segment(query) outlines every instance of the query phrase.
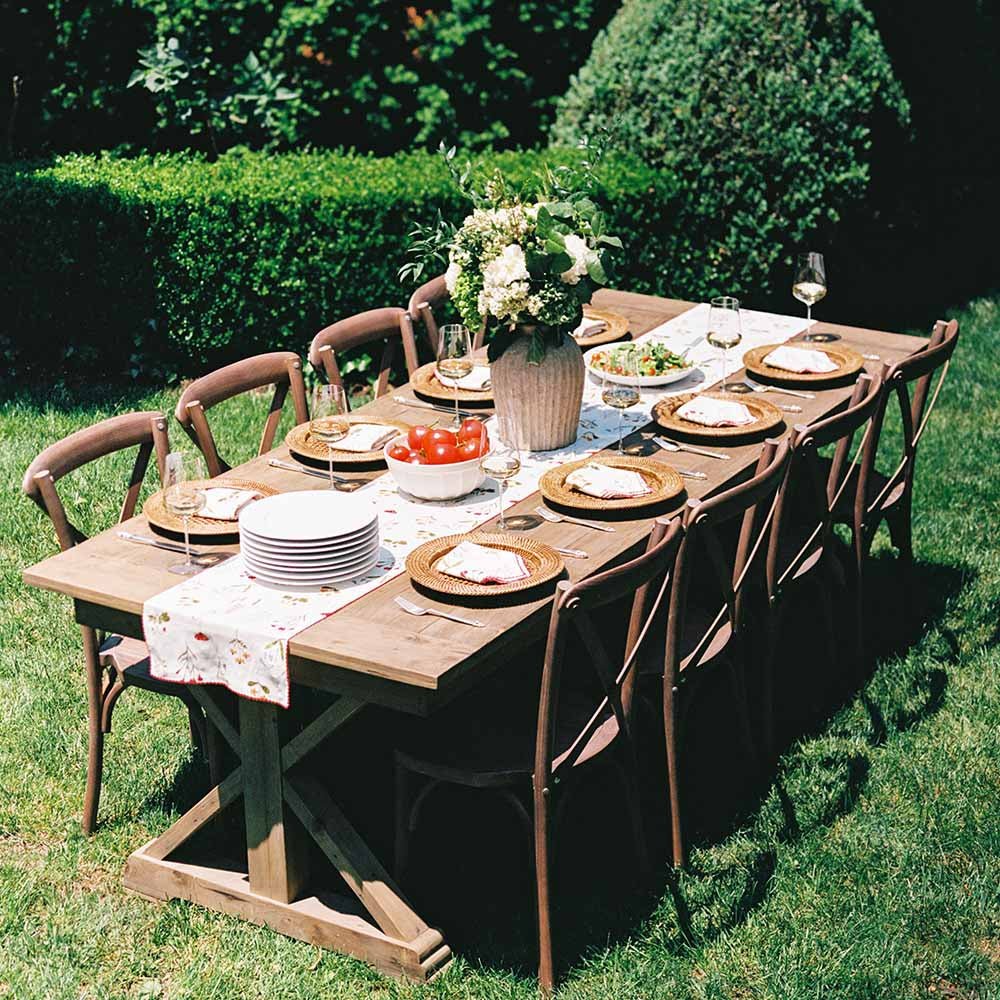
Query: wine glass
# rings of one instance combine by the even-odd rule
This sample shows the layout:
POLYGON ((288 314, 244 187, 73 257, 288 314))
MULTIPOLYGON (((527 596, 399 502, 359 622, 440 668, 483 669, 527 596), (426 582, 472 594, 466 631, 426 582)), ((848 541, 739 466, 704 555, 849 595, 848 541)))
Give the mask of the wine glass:
POLYGON ((706 339, 709 344, 722 350, 724 365, 722 391, 738 391, 739 383, 728 383, 729 371, 729 349, 742 341, 740 306, 739 300, 730 296, 722 296, 711 299, 710 306, 708 331, 706 339))
POLYGON ((459 413, 459 388, 456 381, 468 375, 473 371, 472 344, 468 329, 463 324, 446 324, 441 327, 437 354, 436 369, 439 376, 454 380, 455 402, 455 412, 454 429, 460 428, 462 422, 459 413))
POLYGON ((163 501, 168 512, 181 519, 184 533, 185 562, 168 567, 170 572, 181 575, 192 575, 204 568, 194 562, 191 555, 189 536, 189 519, 205 507, 207 499, 203 490, 207 477, 203 461, 199 455, 171 452, 166 456, 163 486, 163 501))
POLYGON ((507 481, 513 477, 520 471, 521 465, 520 453, 516 447, 500 439, 496 439, 493 443, 491 449, 480 458, 480 466, 483 471, 498 482, 499 492, 499 519, 497 527, 501 530, 507 530, 508 525, 504 515, 504 493, 507 481))
POLYGON ((330 480, 329 485, 331 489, 335 488, 333 465, 334 444, 346 437, 350 429, 346 395, 342 386, 330 384, 316 385, 313 394, 310 427, 310 434, 327 446, 330 480))
POLYGON ((622 349, 611 354, 605 365, 602 380, 602 402, 618 410, 618 453, 623 454, 623 412, 640 401, 639 386, 622 384, 612 380, 609 369, 613 358, 614 366, 621 370, 613 374, 637 378, 638 370, 636 354, 634 350, 622 349))
MULTIPOLYGON (((827 290, 824 256, 817 252, 806 252, 797 254, 792 289, 793 296, 807 306, 807 320, 811 325, 811 308, 825 297, 827 290)), ((809 333, 803 339, 807 341, 827 341, 839 339, 836 335, 809 333)))

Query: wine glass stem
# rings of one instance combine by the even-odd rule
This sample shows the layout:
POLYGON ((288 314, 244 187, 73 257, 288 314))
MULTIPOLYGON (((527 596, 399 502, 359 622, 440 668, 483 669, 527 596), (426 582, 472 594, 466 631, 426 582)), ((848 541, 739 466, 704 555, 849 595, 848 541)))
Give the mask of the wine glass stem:
POLYGON ((724 360, 723 383, 723 389, 725 390, 728 382, 729 374, 729 364, 728 360, 729 356, 729 346, 727 345, 724 349, 724 360))
POLYGON ((618 453, 623 455, 623 409, 618 409, 618 453))
POLYGON ((811 303, 807 303, 807 322, 811 324, 811 303))
POLYGON ((333 448, 328 446, 328 461, 329 483, 329 489, 335 489, 333 466, 334 461, 333 454, 333 448))
POLYGON ((500 508, 498 526, 501 530, 506 530, 506 523, 504 511, 504 502, 505 480, 499 480, 499 502, 500 508))
POLYGON ((192 565, 189 540, 189 519, 186 515, 182 520, 184 532, 185 556, 185 563, 188 568, 192 565))
POLYGON ((454 425, 456 429, 461 428, 461 422, 459 414, 459 388, 457 384, 455 386, 455 421, 454 425))

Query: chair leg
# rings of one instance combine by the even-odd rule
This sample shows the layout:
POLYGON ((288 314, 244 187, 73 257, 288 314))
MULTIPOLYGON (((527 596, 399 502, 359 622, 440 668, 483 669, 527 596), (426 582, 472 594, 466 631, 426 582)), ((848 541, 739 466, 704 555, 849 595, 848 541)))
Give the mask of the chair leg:
POLYGON ((82 820, 82 828, 85 835, 90 836, 96 827, 102 780, 103 762, 104 732, 102 724, 102 709, 104 685, 104 671, 99 661, 96 637, 90 629, 84 628, 84 636, 88 706, 88 760, 82 820))
POLYGON ((652 872, 643 816, 637 769, 628 762, 619 765, 624 793, 632 831, 639 877, 646 880, 652 872))
POLYGON ((912 543, 912 531, 911 510, 905 501, 886 519, 892 543, 898 550, 900 572, 902 580, 903 612, 903 621, 908 623, 913 614, 914 602, 913 574, 914 558, 912 543))
POLYGON ((542 995, 549 998, 554 988, 555 980, 553 958, 551 924, 551 911, 549 812, 549 789, 534 788, 534 818, 535 864, 539 942, 539 983, 542 995))
POLYGON ((781 606, 777 598, 768 610, 765 634, 765 650, 761 673, 761 715, 762 737, 767 766, 772 766, 777 759, 777 743, 775 729, 774 693, 775 689, 775 674, 782 615, 781 606))
POLYGON ((679 720, 676 701, 678 691, 665 682, 664 687, 664 731, 666 754, 668 793, 673 864, 679 869, 685 866, 685 854, 681 823, 678 750, 679 720))
POLYGON ((753 733, 744 674, 744 661, 742 655, 736 655, 730 658, 728 673, 730 677, 731 686, 739 717, 739 724, 745 751, 755 774, 759 776, 761 771, 758 748, 753 733))
POLYGON ((118 699, 126 687, 120 677, 102 689, 101 729, 105 735, 111 731, 111 723, 113 710, 118 699))

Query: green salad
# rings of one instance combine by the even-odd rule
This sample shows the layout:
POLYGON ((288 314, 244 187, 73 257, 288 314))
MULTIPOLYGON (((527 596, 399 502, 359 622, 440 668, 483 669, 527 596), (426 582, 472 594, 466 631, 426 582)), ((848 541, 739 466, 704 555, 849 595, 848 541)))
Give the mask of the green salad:
POLYGON ((590 363, 592 368, 620 375, 657 376, 680 369, 691 367, 691 363, 659 342, 648 343, 628 344, 616 346, 604 351, 597 352, 591 356, 590 363))

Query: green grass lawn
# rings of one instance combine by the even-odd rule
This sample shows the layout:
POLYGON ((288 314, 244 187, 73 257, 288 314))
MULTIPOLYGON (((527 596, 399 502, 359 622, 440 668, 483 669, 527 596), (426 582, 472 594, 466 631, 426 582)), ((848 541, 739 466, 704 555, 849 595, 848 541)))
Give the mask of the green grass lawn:
MULTIPOLYGON (((999 997, 1000 993, 1000 369, 996 352, 1000 297, 976 301, 961 311, 962 337, 949 380, 922 446, 918 471, 916 537, 920 624, 909 627, 899 621, 893 561, 880 541, 871 636, 879 667, 866 688, 817 715, 786 705, 789 729, 801 734, 782 757, 779 777, 755 804, 726 816, 693 850, 690 870, 675 880, 662 864, 653 885, 635 888, 602 853, 604 831, 573 826, 580 844, 563 881, 577 880, 557 910, 557 953, 564 972, 560 996, 575 998, 810 998, 999 997)), ((47 442, 125 408, 169 408, 176 394, 108 391, 27 393, 9 387, 0 412, 0 996, 54 1000, 83 997, 256 998, 524 998, 534 996, 531 904, 525 879, 480 920, 469 900, 499 880, 480 882, 469 851, 444 890, 457 908, 444 930, 461 957, 439 981, 421 988, 384 979, 366 966, 184 903, 152 904, 123 890, 120 877, 125 855, 161 830, 193 800, 205 774, 191 758, 183 712, 173 701, 131 691, 120 701, 107 751, 101 826, 87 841, 78 829, 86 752, 85 701, 78 635, 67 600, 23 587, 20 569, 55 550, 43 517, 18 493, 23 468, 47 442)), ((107 464, 64 490, 85 528, 109 524, 117 504, 107 464)), ((232 461, 247 457, 256 440, 259 399, 231 406, 224 417, 223 451, 232 461)), ((790 691, 816 664, 793 664, 784 679, 790 691)), ((716 786, 707 780, 696 789, 711 798, 716 786)))

